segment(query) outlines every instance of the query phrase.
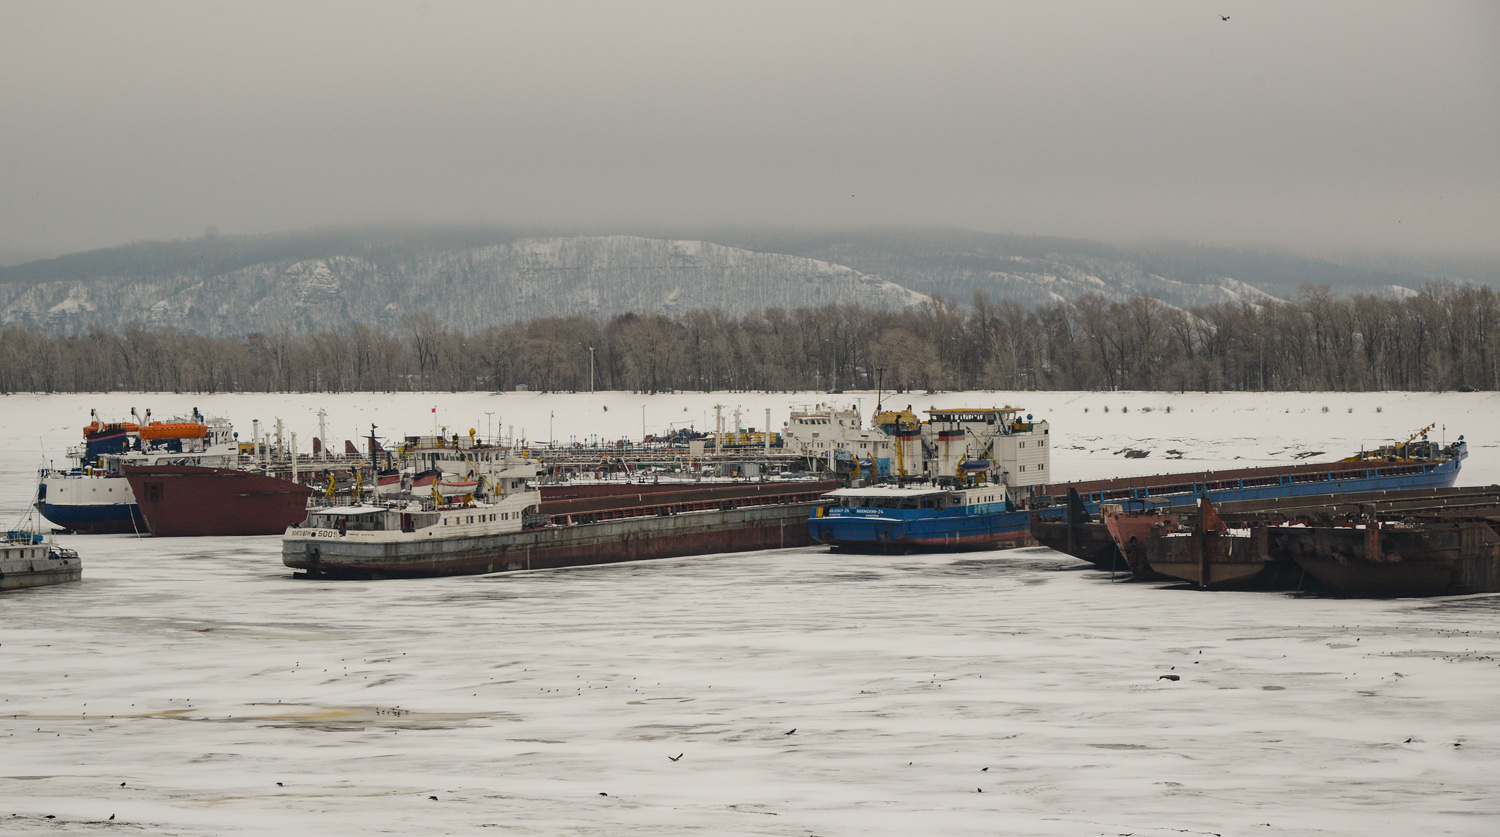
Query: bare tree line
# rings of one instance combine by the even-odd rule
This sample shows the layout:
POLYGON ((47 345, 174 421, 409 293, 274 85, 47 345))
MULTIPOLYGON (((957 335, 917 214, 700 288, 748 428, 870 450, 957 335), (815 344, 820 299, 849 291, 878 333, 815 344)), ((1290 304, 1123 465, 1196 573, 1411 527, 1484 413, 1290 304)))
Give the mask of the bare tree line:
POLYGON ((407 316, 396 334, 358 324, 339 331, 212 337, 138 326, 66 337, 22 328, 0 328, 0 391, 237 391, 574 390, 607 390, 817 390, 882 387, 892 390, 1413 390, 1500 389, 1500 299, 1491 287, 1437 284, 1404 299, 1367 295, 1338 298, 1325 286, 1307 286, 1293 303, 1220 303, 1183 310, 1143 295, 1116 302, 1097 295, 1030 309, 1008 300, 993 302, 978 293, 968 308, 940 299, 900 312, 846 305, 761 312, 737 318, 718 311, 542 319, 466 333, 447 328, 428 311, 407 316))

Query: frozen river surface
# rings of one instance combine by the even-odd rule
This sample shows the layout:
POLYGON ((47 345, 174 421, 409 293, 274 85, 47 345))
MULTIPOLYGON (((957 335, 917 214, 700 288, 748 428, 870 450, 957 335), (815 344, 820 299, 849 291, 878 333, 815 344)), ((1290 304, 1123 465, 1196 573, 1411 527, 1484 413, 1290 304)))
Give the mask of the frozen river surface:
MULTIPOLYGON (((0 597, 0 833, 266 834, 1135 834, 1497 834, 1500 815, 1500 596, 1388 601, 1344 601, 1276 594, 1205 593, 1123 582, 1045 549, 905 557, 847 556, 802 549, 481 577, 395 582, 297 582, 280 563, 278 538, 158 540, 100 536, 63 538, 84 554, 84 582, 0 597)), ((72 442, 81 421, 74 401, 39 400, 68 408, 55 433, 30 412, 13 414, 13 444, 72 442)), ((34 448, 3 458, 9 507, 23 505, 34 448)), ((1209 442, 1134 434, 1133 444, 1202 452, 1209 442)), ((1275 456, 1261 437, 1221 456, 1275 456)), ((1120 446, 1101 423, 1089 445, 1120 446)))

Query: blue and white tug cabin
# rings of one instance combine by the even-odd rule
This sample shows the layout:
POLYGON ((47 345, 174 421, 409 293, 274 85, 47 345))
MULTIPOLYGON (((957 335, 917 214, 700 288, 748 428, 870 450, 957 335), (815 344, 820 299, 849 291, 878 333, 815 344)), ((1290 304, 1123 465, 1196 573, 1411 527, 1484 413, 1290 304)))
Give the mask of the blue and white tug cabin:
POLYGON ((1025 505, 1035 487, 1050 482, 1050 425, 1014 407, 927 410, 929 419, 922 425, 923 449, 931 454, 924 467, 927 478, 936 482, 954 481, 959 484, 982 482, 998 483, 1005 486, 1014 505, 1025 505))

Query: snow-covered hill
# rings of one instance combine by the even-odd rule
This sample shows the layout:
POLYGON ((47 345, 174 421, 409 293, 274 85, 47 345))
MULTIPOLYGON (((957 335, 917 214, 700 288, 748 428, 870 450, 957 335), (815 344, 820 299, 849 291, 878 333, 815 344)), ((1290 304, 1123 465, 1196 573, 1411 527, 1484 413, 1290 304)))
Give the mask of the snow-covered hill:
POLYGON ((1282 253, 1178 245, 1120 246, 1074 239, 983 234, 951 230, 868 230, 814 234, 745 230, 606 235, 477 228, 399 229, 334 230, 133 244, 0 268, 0 322, 72 334, 96 326, 117 330, 133 322, 213 335, 331 329, 357 323, 389 329, 410 313, 429 311, 450 326, 462 329, 569 314, 671 313, 716 308, 737 316, 756 310, 854 303, 893 310, 936 295, 967 305, 979 291, 993 301, 1011 300, 1032 308, 1095 294, 1114 301, 1145 294, 1177 307, 1295 298, 1306 285, 1327 285, 1335 293, 1409 294, 1433 281, 1494 281, 1482 264, 1465 274, 1357 267, 1282 253))
POLYGON ((666 313, 717 308, 736 315, 766 308, 851 303, 899 309, 923 301, 924 295, 844 266, 806 257, 757 252, 705 242, 620 236, 525 239, 477 248, 416 251, 392 258, 344 256, 262 262, 218 272, 177 268, 168 275, 108 273, 43 281, 0 283, 0 322, 74 333, 91 327, 118 328, 134 322, 212 335, 236 333, 335 329, 354 323, 397 328, 406 315, 428 310, 450 326, 468 330, 505 322, 571 314, 666 313))

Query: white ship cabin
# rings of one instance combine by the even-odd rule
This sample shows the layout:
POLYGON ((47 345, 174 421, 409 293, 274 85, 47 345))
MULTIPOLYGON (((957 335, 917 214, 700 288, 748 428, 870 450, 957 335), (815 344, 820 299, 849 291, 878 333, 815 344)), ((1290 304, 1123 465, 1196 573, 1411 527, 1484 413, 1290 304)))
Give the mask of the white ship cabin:
POLYGON ((527 484, 539 475, 540 467, 537 461, 527 456, 516 454, 513 449, 477 442, 474 438, 453 434, 450 439, 439 436, 409 436, 400 450, 410 472, 417 474, 433 471, 462 478, 478 474, 497 491, 503 494, 525 491, 527 484))
POLYGON ((988 484, 976 487, 957 489, 934 486, 902 487, 883 485, 860 488, 837 489, 823 496, 837 501, 844 513, 878 515, 883 510, 936 510, 963 509, 976 513, 1003 510, 1007 495, 1006 486, 999 484, 988 484))
POLYGON ((527 492, 492 503, 473 503, 435 508, 416 503, 401 505, 362 505, 337 506, 312 510, 304 522, 287 530, 286 538, 312 538, 366 540, 409 540, 414 538, 476 537, 520 531, 523 527, 527 510, 540 502, 539 492, 527 492))
POLYGON ((851 455, 860 461, 889 460, 892 455, 893 443, 889 435, 877 429, 863 427, 861 416, 856 408, 838 409, 830 405, 821 404, 816 407, 794 409, 783 430, 784 452, 808 457, 827 458, 831 452, 851 455))
POLYGON ((211 449, 220 449, 226 452, 237 450, 237 443, 232 424, 224 418, 215 417, 204 420, 207 431, 203 439, 197 440, 184 440, 183 447, 186 453, 191 447, 193 452, 202 452, 211 449), (192 442, 199 443, 193 446, 192 442))
POLYGON ((1034 420, 1019 407, 928 410, 929 419, 923 426, 923 443, 932 454, 929 470, 933 478, 956 476, 979 471, 1013 489, 1042 485, 1051 481, 1050 454, 1050 428, 1048 422, 1034 420))
POLYGON ((820 404, 815 407, 794 408, 783 430, 784 450, 789 453, 813 456, 826 455, 830 449, 840 449, 839 441, 852 430, 860 430, 861 419, 857 409, 838 409, 830 405, 820 404))

